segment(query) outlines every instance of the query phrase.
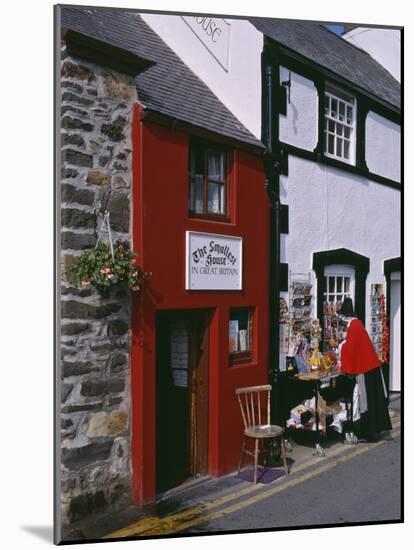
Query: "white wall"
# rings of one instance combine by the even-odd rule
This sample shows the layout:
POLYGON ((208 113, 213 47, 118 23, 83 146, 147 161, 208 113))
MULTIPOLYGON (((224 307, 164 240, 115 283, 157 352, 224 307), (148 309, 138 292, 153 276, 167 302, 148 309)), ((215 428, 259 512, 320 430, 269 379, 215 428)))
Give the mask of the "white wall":
POLYGON ((183 20, 181 16, 156 14, 140 14, 145 22, 164 40, 198 77, 204 81, 220 100, 242 123, 249 130, 259 139, 261 135, 261 54, 263 47, 263 35, 259 32, 248 21, 235 19, 215 20, 226 31, 218 38, 224 40, 223 48, 227 47, 227 31, 229 32, 228 41, 228 71, 223 67, 205 45, 214 46, 208 42, 208 37, 204 37, 205 44, 183 20))
POLYGON ((371 172, 399 182, 401 181, 400 167, 401 161, 401 143, 400 126, 373 112, 369 112, 366 121, 366 150, 365 154, 367 166, 371 172))
POLYGON ((389 29, 367 28, 359 27, 343 35, 343 38, 348 41, 367 52, 386 69, 400 82, 400 67, 401 45, 401 32, 398 30, 389 29))
POLYGON ((283 67, 280 67, 280 82, 289 80, 289 73, 291 78, 290 95, 290 103, 287 101, 287 114, 279 116, 279 137, 282 142, 307 150, 313 151, 317 143, 318 133, 318 97, 316 88, 313 81, 293 72, 283 67))
POLYGON ((345 248, 368 257, 370 261, 370 271, 367 278, 367 298, 366 309, 368 318, 369 306, 369 292, 371 283, 385 283, 383 272, 383 260, 400 256, 400 195, 399 191, 352 174, 289 155, 289 177, 281 177, 281 202, 289 205, 289 235, 281 235, 281 261, 289 263, 289 270, 293 272, 311 272, 315 299, 316 297, 316 279, 312 270, 313 253, 340 248, 345 248))

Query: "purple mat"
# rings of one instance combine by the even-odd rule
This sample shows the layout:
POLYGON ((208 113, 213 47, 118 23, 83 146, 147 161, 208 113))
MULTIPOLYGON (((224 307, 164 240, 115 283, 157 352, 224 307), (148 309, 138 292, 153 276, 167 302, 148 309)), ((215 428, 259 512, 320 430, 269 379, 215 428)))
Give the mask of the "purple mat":
MULTIPOLYGON (((274 468, 258 467, 257 478, 258 483, 268 484, 285 475, 284 469, 278 468, 274 468)), ((235 478, 244 480, 245 481, 254 482, 254 467, 249 467, 237 474, 235 478)))

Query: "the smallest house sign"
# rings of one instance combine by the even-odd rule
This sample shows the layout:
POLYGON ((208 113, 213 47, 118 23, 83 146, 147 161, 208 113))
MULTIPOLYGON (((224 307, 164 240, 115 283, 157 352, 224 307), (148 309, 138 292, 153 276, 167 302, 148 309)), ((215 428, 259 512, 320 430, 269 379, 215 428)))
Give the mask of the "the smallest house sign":
POLYGON ((212 234, 186 231, 186 290, 242 290, 242 238, 212 234))

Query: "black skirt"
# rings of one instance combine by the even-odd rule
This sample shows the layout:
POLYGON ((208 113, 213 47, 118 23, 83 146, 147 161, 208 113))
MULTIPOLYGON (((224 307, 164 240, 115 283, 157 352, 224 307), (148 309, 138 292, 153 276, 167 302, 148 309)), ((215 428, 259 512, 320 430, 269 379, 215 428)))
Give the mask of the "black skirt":
POLYGON ((360 437, 367 439, 369 441, 373 441, 377 440, 379 433, 383 431, 387 431, 392 429, 388 408, 387 398, 385 394, 381 371, 381 367, 378 367, 364 374, 367 399, 367 411, 361 415, 360 424, 360 437))

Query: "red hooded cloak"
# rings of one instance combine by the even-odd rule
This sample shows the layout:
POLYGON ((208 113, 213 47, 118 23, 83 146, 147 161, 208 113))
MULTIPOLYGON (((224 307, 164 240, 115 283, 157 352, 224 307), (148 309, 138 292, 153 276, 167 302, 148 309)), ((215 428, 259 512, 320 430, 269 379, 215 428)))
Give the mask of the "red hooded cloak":
POLYGON ((381 363, 378 358, 374 347, 362 322, 358 318, 351 321, 347 331, 346 340, 342 346, 341 351, 341 370, 346 373, 351 374, 362 374, 379 367, 381 363))

